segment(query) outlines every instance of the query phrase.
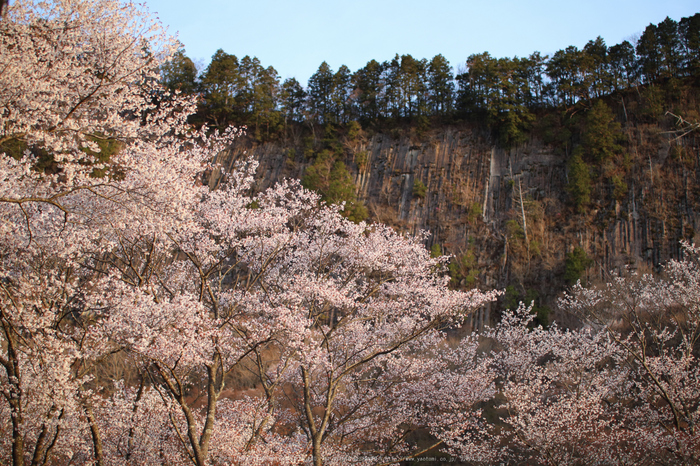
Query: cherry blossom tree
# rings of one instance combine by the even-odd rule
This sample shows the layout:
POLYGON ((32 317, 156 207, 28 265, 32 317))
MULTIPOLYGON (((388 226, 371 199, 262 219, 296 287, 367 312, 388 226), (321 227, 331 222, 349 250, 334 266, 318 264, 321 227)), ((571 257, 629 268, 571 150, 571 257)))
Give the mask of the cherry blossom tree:
POLYGON ((495 383, 493 403, 497 417, 480 430, 464 430, 457 424, 446 442, 457 454, 485 464, 497 462, 539 464, 698 464, 700 451, 696 426, 700 404, 697 356, 700 323, 698 319, 700 272, 698 265, 699 249, 685 244, 685 259, 667 263, 661 276, 616 277, 604 286, 592 288, 575 287, 560 303, 564 308, 579 315, 588 324, 582 329, 564 331, 555 325, 548 329, 528 327, 533 317, 526 306, 504 314, 501 323, 484 334, 497 348, 481 357, 495 383))
POLYGON ((619 347, 603 332, 592 332, 589 328, 565 332, 555 325, 548 329, 527 327, 535 316, 522 303, 517 310, 506 312, 498 326, 485 334, 497 342, 499 350, 485 358, 498 379, 499 403, 496 407, 501 413, 502 428, 483 438, 480 447, 496 452, 497 459, 532 464, 560 465, 625 463, 620 448, 625 442, 620 414, 619 400, 626 396, 631 384, 628 371, 620 364, 622 357, 619 347))
POLYGON ((699 250, 695 245, 684 244, 685 259, 671 261, 665 266, 663 276, 659 278, 648 275, 640 277, 616 277, 604 287, 593 289, 576 288, 573 293, 565 298, 564 305, 596 326, 602 327, 624 357, 624 366, 633 385, 627 395, 631 401, 624 414, 628 428, 636 437, 635 448, 653 461, 692 464, 700 463, 700 443, 697 425, 700 414, 700 368, 696 360, 700 347, 700 286, 699 250))
POLYGON ((442 274, 446 259, 431 259, 418 238, 406 238, 381 225, 353 224, 294 182, 285 182, 253 198, 250 194, 254 164, 235 168, 222 190, 209 191, 200 180, 208 162, 236 133, 210 137, 185 126, 194 102, 166 93, 157 83, 157 69, 176 47, 140 7, 111 0, 56 0, 38 3, 19 0, 10 5, 0 25, 0 81, 0 301, 2 405, 3 462, 19 465, 61 462, 109 464, 221 464, 277 461, 294 464, 312 455, 315 465, 363 445, 378 454, 411 455, 405 432, 431 422, 430 410, 448 411, 461 395, 476 403, 491 391, 491 381, 463 371, 448 375, 442 372, 474 346, 443 352, 453 359, 434 364, 427 355, 437 355, 448 325, 458 325, 467 313, 496 295, 450 291, 442 274), (257 376, 260 390, 246 398, 234 400, 223 395, 229 375, 244 366, 257 376), (106 360, 117 356, 140 372, 137 385, 96 377, 106 360))
POLYGON ((471 310, 494 298, 494 294, 452 292, 446 288, 447 278, 435 274, 444 259, 431 259, 419 240, 403 238, 387 227, 376 225, 354 224, 339 217, 337 209, 322 209, 304 217, 297 225, 298 233, 287 254, 279 254, 269 273, 261 277, 262 301, 275 302, 295 310, 299 314, 302 327, 299 340, 285 345, 290 352, 280 355, 280 364, 287 369, 282 375, 287 398, 292 404, 297 421, 311 443, 315 464, 321 464, 324 456, 332 456, 349 446, 355 450, 370 428, 377 442, 395 432, 400 424, 417 424, 404 404, 420 376, 434 374, 439 363, 426 357, 419 358, 412 355, 433 353, 444 336, 441 332, 443 326, 460 320, 471 310), (378 421, 382 417, 390 423, 378 421))
MULTIPOLYGON (((469 311, 493 298, 495 294, 453 292, 447 289, 447 278, 437 274, 445 259, 431 259, 419 239, 406 238, 381 225, 354 224, 341 216, 337 207, 319 206, 319 197, 294 183, 284 183, 254 198, 243 195, 252 178, 236 171, 226 188, 206 194, 194 209, 199 220, 167 235, 183 259, 171 263, 161 272, 154 267, 138 275, 149 279, 116 286, 103 297, 103 306, 112 309, 103 324, 107 338, 138 357, 156 385, 162 385, 166 397, 180 405, 186 419, 186 447, 195 464, 205 464, 215 430, 217 406, 228 373, 244 362, 252 362, 265 398, 266 412, 244 443, 246 451, 253 449, 276 420, 302 429, 317 464, 350 447, 356 453, 358 444, 380 431, 388 438, 404 423, 418 424, 418 413, 406 414, 406 397, 423 376, 438 377, 440 364, 424 356, 429 351, 435 355, 445 325, 459 322, 469 311), (186 378, 198 373, 206 399, 205 418, 200 420, 188 398, 186 378)), ((112 253, 111 263, 127 265, 137 260, 112 253)), ((240 453, 233 450, 228 459, 240 453)))
MULTIPOLYGON (((88 430, 93 440, 99 439, 91 403, 90 368, 112 347, 93 326, 97 310, 91 304, 104 285, 116 278, 90 268, 89 260, 117 247, 122 233, 131 224, 158 230, 155 216, 162 223, 179 221, 180 203, 185 206, 197 199, 194 178, 201 170, 206 151, 196 149, 168 160, 182 145, 183 116, 172 110, 192 108, 189 102, 179 99, 157 108, 151 100, 157 62, 172 47, 140 8, 109 1, 63 1, 35 3, 24 1, 12 2, 0 24, 1 49, 0 98, 0 212, 0 317, 4 407, 3 428, 11 455, 2 462, 46 464, 52 456, 71 458, 86 444, 88 430), (124 148, 107 159, 99 154, 102 140, 115 141, 124 148)), ((100 460, 101 452, 95 447, 95 456, 100 460)))

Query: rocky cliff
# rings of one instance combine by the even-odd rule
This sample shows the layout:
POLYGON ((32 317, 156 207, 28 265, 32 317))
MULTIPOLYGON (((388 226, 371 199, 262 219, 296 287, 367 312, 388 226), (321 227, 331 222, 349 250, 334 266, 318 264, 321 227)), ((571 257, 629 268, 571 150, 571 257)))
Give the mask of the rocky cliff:
MULTIPOLYGON (((583 212, 573 208, 567 192, 569 151, 564 147, 544 144, 535 134, 525 143, 508 150, 493 145, 484 130, 466 124, 433 129, 418 136, 412 131, 379 132, 340 139, 346 164, 353 176, 358 197, 367 205, 371 220, 385 223, 412 234, 424 229, 431 233, 426 246, 440 245, 441 251, 464 259, 463 268, 475 270, 474 281, 466 280, 468 270, 456 278, 455 286, 505 287, 510 285, 520 290, 536 289, 543 302, 548 303, 565 288, 565 258, 576 248, 583 248, 589 259, 582 277, 590 282, 605 280, 611 271, 624 272, 629 269, 643 271, 657 269, 665 261, 680 254, 679 240, 695 240, 700 210, 700 142, 694 132, 679 138, 670 115, 659 124, 621 126, 627 140, 623 159, 608 162, 608 168, 592 169, 592 201, 583 212)), ((218 159, 225 169, 248 157, 259 161, 256 189, 262 190, 284 177, 301 178, 310 161, 299 142, 257 144, 243 137, 218 159)), ((212 187, 221 181, 216 170, 208 180, 212 187)))

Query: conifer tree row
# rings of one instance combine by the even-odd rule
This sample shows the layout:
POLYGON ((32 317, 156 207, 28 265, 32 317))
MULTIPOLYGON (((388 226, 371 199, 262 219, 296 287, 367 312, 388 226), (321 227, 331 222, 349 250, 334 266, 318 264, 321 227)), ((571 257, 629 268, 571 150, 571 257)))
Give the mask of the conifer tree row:
POLYGON ((662 80, 686 78, 699 75, 700 67, 700 12, 677 22, 669 17, 658 24, 649 24, 634 45, 628 41, 608 47, 602 37, 590 40, 581 50, 572 45, 549 56, 534 52, 527 57, 495 58, 487 52, 469 55, 457 75, 445 57, 439 54, 429 60, 399 54, 384 62, 372 60, 354 73, 345 64, 335 71, 324 61, 309 80, 305 89, 294 77, 281 82, 276 70, 272 66, 264 67, 257 58, 246 56, 240 59, 219 49, 198 79, 193 64, 182 49, 162 70, 163 80, 168 88, 201 95, 199 118, 211 126, 222 127, 232 124, 248 126, 249 132, 259 139, 275 137, 291 122, 344 124, 353 121, 372 123, 389 119, 416 122, 430 118, 475 118, 486 121, 503 144, 510 145, 519 141, 533 119, 533 113, 544 108, 567 107, 636 86, 651 85, 662 80))

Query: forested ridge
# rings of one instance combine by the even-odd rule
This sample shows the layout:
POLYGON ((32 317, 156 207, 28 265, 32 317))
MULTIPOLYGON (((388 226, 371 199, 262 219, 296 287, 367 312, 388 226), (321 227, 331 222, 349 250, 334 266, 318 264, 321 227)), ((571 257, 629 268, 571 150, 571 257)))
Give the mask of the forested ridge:
MULTIPOLYGON (((421 69, 450 71, 445 61, 420 62, 402 57, 379 68, 373 101, 352 84, 351 98, 335 100, 336 82, 347 82, 322 66, 304 91, 298 84, 295 115, 277 95, 276 73, 253 60, 217 53, 225 67, 210 66, 200 78, 177 44, 143 6, 112 0, 16 0, 4 6, 0 20, 0 464, 24 465, 377 465, 423 463, 479 465, 698 465, 700 460, 700 250, 693 243, 700 191, 697 64, 700 34, 699 15, 648 27, 656 41, 670 28, 676 30, 674 53, 656 55, 655 75, 642 58, 654 55, 637 42, 634 78, 626 88, 595 91, 613 69, 607 61, 600 83, 581 70, 555 81, 546 58, 542 91, 509 91, 519 60, 474 56, 467 71, 449 99, 434 81, 406 79, 421 69), (557 296, 555 322, 537 295, 548 288, 557 296), (498 299, 498 319, 482 318, 498 299), (207 91, 204 82, 220 71, 220 80, 207 91), (478 333, 473 331, 473 317, 482 316, 478 333), (229 123, 248 126, 247 135, 229 123)), ((596 42, 585 51, 565 50, 582 67, 596 42)))
POLYGON ((630 89, 671 80, 678 86, 686 78, 697 76, 700 65, 700 14, 675 21, 668 17, 658 24, 649 24, 634 45, 627 40, 609 47, 600 36, 588 42, 581 50, 573 45, 558 51, 550 57, 536 51, 527 57, 501 58, 493 57, 487 52, 469 55, 465 63, 457 64, 457 74, 442 54, 429 59, 403 55, 381 62, 372 59, 362 68, 353 72, 343 64, 336 72, 324 61, 304 87, 294 77, 281 82, 273 66, 264 67, 257 58, 246 56, 241 59, 220 49, 200 75, 182 48, 162 70, 164 84, 171 89, 200 95, 198 120, 219 128, 232 124, 248 126, 250 134, 261 140, 282 137, 291 123, 342 124, 357 120, 364 126, 403 121, 420 126, 463 120, 485 122, 501 144, 509 146, 522 141, 537 115, 547 109, 590 105, 593 99, 630 89))

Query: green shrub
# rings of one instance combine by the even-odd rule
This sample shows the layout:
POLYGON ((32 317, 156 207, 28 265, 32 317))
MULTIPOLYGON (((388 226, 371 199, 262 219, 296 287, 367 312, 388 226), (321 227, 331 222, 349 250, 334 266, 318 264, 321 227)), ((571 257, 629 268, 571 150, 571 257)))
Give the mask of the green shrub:
POLYGON ((420 180, 416 179, 417 180, 414 180, 413 188, 412 192, 414 197, 421 199, 425 198, 425 197, 427 193, 427 188, 425 184, 420 180))
POLYGON ((365 151, 361 151, 355 155, 355 161, 357 165, 359 171, 363 171, 366 167, 368 162, 368 153, 365 151))
POLYGON ((507 221, 506 222, 505 227, 508 238, 515 240, 524 239, 524 231, 522 227, 517 220, 512 219, 507 221))
POLYGON ((588 112, 585 121, 585 130, 583 134, 583 141, 586 152, 592 161, 602 162, 612 159, 623 152, 623 148, 617 143, 625 137, 622 132, 620 123, 616 121, 610 109, 602 100, 598 100, 588 112))
POLYGON ((569 161, 568 166, 569 176, 568 174, 569 181, 566 189, 571 198, 572 202, 579 213, 584 213, 590 202, 591 186, 590 167, 583 161, 580 150, 576 150, 569 161))
POLYGON ((628 185, 620 175, 614 175, 611 177, 611 181, 613 188, 613 196, 616 200, 621 201, 627 196, 628 190, 628 185))
POLYGON ((328 150, 324 150, 316 156, 314 163, 307 168, 302 180, 302 184, 305 188, 316 191, 320 194, 323 201, 333 204, 346 203, 341 214, 352 221, 359 222, 365 220, 368 216, 368 211, 361 201, 357 199, 354 182, 344 163, 336 159, 332 152, 328 150))
POLYGON ((449 269, 451 280, 451 285, 456 288, 472 288, 476 283, 479 273, 475 256, 471 250, 467 250, 466 252, 457 256, 453 257, 449 265, 449 269))
POLYGON ((482 207, 480 203, 479 202, 475 202, 471 204, 471 205, 468 212, 468 220, 471 224, 472 223, 478 219, 482 214, 482 207))
POLYGON ((593 264, 593 260, 589 258, 584 250, 580 247, 575 247, 573 251, 566 255, 564 278, 567 283, 571 285, 575 284, 581 277, 585 270, 593 264))
POLYGON ((347 124, 347 138, 351 141, 352 141, 356 140, 361 133, 362 129, 362 128, 359 122, 355 121, 352 121, 347 124))

